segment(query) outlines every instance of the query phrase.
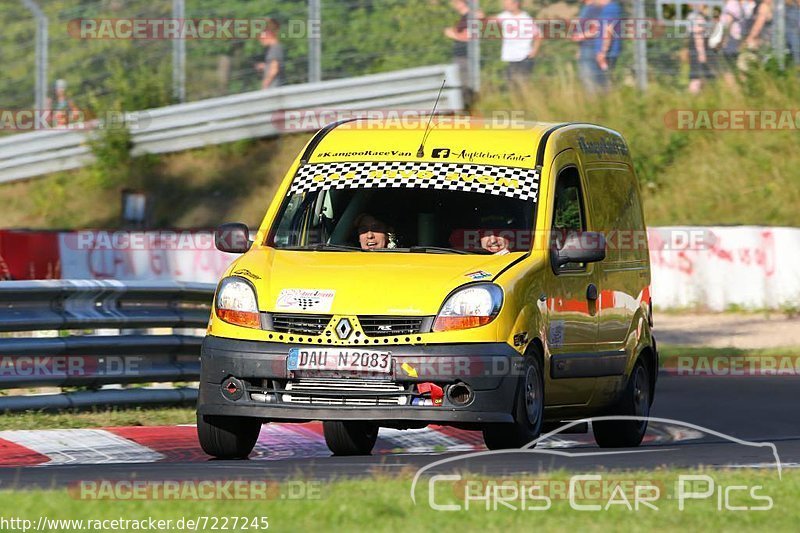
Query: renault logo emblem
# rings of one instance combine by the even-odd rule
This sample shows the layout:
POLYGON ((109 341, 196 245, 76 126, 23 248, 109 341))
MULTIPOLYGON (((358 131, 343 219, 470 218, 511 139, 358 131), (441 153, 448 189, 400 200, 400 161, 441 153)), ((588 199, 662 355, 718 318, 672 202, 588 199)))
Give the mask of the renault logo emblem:
POLYGON ((350 322, 347 318, 342 318, 340 320, 335 328, 336 333, 341 340, 347 339, 353 330, 352 326, 350 322))

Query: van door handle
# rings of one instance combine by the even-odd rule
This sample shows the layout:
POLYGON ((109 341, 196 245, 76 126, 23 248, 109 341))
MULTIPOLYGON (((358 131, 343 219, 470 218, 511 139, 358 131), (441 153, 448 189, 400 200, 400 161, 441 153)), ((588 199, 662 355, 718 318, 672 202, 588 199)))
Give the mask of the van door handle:
POLYGON ((598 298, 598 290, 595 284, 591 283, 590 283, 587 288, 586 295, 587 300, 592 301, 596 301, 598 298))

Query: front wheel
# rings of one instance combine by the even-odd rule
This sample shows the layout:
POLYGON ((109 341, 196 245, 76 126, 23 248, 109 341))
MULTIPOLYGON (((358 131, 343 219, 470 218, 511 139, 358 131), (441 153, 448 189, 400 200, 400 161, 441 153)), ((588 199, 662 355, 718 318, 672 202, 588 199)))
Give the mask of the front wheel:
POLYGON ((259 435, 262 424, 262 420, 258 418, 229 416, 203 415, 197 414, 197 431, 200 444, 205 453, 219 459, 246 459, 253 449, 259 435))
POLYGON ((534 354, 525 357, 513 414, 514 422, 507 424, 499 424, 488 426, 483 429, 484 442, 490 450, 521 448, 539 437, 542 427, 544 403, 544 383, 541 359, 534 354))
POLYGON ((326 443, 330 451, 337 456, 370 455, 377 439, 378 431, 378 426, 372 423, 357 421, 323 421, 323 431, 326 443))
POLYGON ((640 445, 646 431, 648 423, 646 419, 649 415, 651 402, 651 393, 649 373, 646 364, 640 358, 635 365, 622 396, 617 404, 608 414, 609 416, 618 415, 637 416, 635 420, 608 420, 592 422, 593 432, 598 446, 606 448, 635 447, 640 445))

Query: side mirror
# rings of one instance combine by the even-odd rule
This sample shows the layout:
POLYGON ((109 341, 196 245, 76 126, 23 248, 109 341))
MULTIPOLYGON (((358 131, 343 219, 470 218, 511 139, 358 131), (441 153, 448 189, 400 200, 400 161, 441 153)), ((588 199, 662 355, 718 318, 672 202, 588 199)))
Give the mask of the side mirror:
POLYGON ((247 225, 242 223, 227 223, 221 225, 214 230, 214 237, 215 247, 221 251, 231 253, 246 253, 254 242, 249 239, 249 229, 247 225))
POLYGON ((555 267, 560 267, 568 263, 589 263, 602 261, 606 255, 606 241, 603 233, 583 231, 585 232, 571 232, 567 234, 562 246, 558 247, 554 244, 551 248, 551 257, 555 267))

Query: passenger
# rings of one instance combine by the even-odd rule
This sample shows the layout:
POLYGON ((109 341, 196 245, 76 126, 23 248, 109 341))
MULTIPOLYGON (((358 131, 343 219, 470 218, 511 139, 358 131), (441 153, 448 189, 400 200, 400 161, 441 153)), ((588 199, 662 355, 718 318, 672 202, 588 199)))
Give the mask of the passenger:
POLYGON ((510 253, 510 243, 509 239, 491 230, 488 233, 481 237, 480 242, 482 248, 496 255, 502 255, 510 253))
POLYGON ((394 240, 394 236, 391 232, 391 228, 386 224, 370 214, 363 213, 356 218, 354 225, 357 231, 359 243, 363 250, 367 250, 389 248, 393 248, 397 245, 394 240))

